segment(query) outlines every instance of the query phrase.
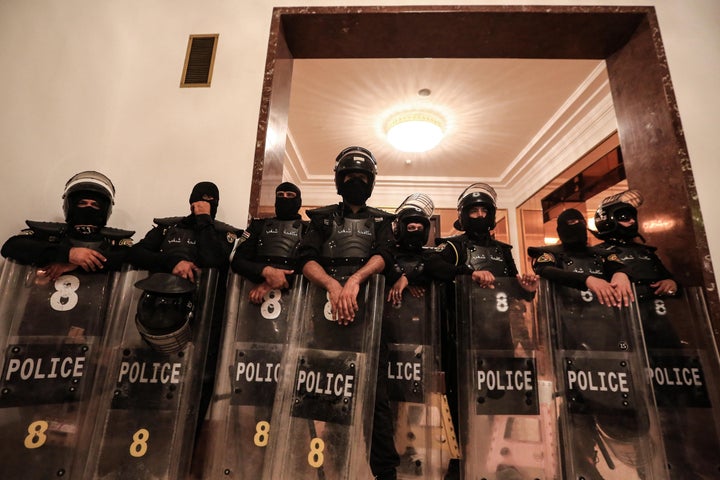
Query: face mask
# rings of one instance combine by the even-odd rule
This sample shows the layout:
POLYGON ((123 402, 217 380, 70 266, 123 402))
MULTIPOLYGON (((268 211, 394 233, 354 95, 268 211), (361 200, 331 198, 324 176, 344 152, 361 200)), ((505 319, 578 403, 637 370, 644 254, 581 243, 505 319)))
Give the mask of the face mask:
POLYGON ((371 189, 369 185, 360 179, 356 178, 351 178, 342 184, 339 190, 339 192, 345 202, 352 205, 361 206, 365 204, 371 193, 371 189))
POLYGON ((398 244, 399 243, 402 248, 408 251, 416 252, 421 250, 425 243, 425 231, 415 231, 413 232, 405 232, 399 240, 398 244))
POLYGON ((557 230, 561 241, 563 245, 576 246, 585 246, 588 240, 586 227, 583 221, 569 226, 567 223, 562 223, 558 225, 557 230))
POLYGON ((479 217, 477 218, 467 218, 464 223, 465 231, 469 234, 478 236, 482 236, 488 234, 493 226, 491 220, 486 217, 479 217))
POLYGON ((297 218, 300 207, 300 199, 296 197, 297 198, 286 198, 276 197, 275 202, 275 207, 276 217, 281 220, 289 220, 297 218))
POLYGON ((90 230, 96 230, 106 224, 106 215, 102 208, 99 210, 89 207, 85 207, 81 208, 77 207, 71 207, 68 213, 67 222, 74 227, 79 226, 91 226, 90 230))
POLYGON ((618 224, 617 229, 617 236, 622 239, 627 240, 631 240, 638 236, 638 224, 634 222, 631 226, 625 227, 618 224))

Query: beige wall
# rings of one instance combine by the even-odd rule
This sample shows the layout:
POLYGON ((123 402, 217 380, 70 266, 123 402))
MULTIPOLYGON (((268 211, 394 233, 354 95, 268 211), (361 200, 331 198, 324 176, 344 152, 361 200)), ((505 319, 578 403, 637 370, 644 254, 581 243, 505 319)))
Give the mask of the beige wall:
MULTIPOLYGON (((2 177, 0 192, 0 241, 17 232, 25 219, 61 220, 60 199, 63 184, 72 174, 84 169, 97 169, 111 176, 117 188, 117 201, 110 225, 137 230, 136 241, 150 228, 152 217, 185 214, 190 189, 197 180, 214 180, 222 190, 219 218, 243 228, 247 218, 252 162, 272 6, 317 6, 348 5, 346 1, 188 0, 125 1, 67 0, 0 0, 0 157, 2 177), (178 89, 188 34, 220 33, 212 88, 178 89)), ((720 217, 714 211, 720 200, 716 154, 720 106, 717 84, 720 73, 720 3, 715 0, 653 1, 518 1, 488 2, 467 0, 461 3, 471 5, 541 4, 546 5, 655 5, 690 154, 713 258, 720 259, 720 217)), ((441 1, 395 0, 394 5, 453 4, 441 1)), ((352 5, 385 5, 385 1, 353 1, 352 5)))

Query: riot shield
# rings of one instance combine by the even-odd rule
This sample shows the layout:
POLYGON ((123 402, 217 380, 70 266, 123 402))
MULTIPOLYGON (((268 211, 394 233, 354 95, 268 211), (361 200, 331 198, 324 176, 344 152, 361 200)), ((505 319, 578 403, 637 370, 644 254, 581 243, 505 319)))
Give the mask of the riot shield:
POLYGON ((562 445, 562 469, 564 477, 570 479, 607 480, 656 479, 667 478, 662 445, 659 439, 658 421, 647 371, 647 364, 638 317, 631 308, 616 308, 601 305, 590 292, 555 285, 543 279, 540 290, 539 309, 541 320, 548 321, 558 393, 557 397, 562 445))
POLYGON ((386 303, 383 311, 382 340, 388 344, 389 352, 386 364, 388 383, 388 394, 393 414, 396 450, 400 453, 401 462, 398 468, 398 478, 441 478, 451 456, 451 441, 457 443, 455 438, 447 438, 443 423, 442 387, 440 373, 440 341, 436 287, 434 283, 427 287, 423 297, 413 297, 407 288, 403 291, 402 302, 397 305, 386 303))
POLYGON ((718 478, 720 470, 720 368, 718 362, 718 352, 701 288, 686 288, 677 297, 660 297, 640 295, 638 303, 653 384, 670 476, 674 479, 698 478, 703 479, 718 478))
POLYGON ((465 479, 482 479, 497 480, 521 478, 554 479, 557 468, 555 417, 552 405, 551 370, 548 354, 547 332, 536 321, 533 304, 523 299, 523 291, 515 278, 497 278, 493 288, 482 288, 471 280, 471 276, 460 276, 456 281, 457 327, 459 342, 458 365, 459 421, 462 452, 461 471, 465 479))
POLYGON ((81 270, 70 271, 53 281, 40 275, 36 267, 25 266, 6 260, 0 280, 0 312, 3 329, 0 339, 4 355, 0 388, 0 421, 3 431, 0 441, 0 462, 3 479, 80 478, 94 417, 91 393, 108 325, 107 307, 114 283, 119 275, 115 273, 87 273, 81 270))
POLYGON ((99 404, 91 445, 87 453, 84 479, 183 479, 189 470, 198 411, 198 406, 218 275, 216 269, 203 270, 197 284, 194 313, 190 323, 190 339, 180 350, 173 353, 163 353, 152 348, 141 336, 136 323, 137 306, 143 292, 134 286, 137 281, 147 277, 147 272, 134 270, 123 273, 119 286, 121 294, 116 296, 112 311, 114 329, 110 333, 112 345, 103 357, 101 372, 103 381, 98 383, 92 395, 99 404))
POLYGON ((375 275, 362 286, 358 295, 359 310, 353 322, 344 326, 332 320, 329 301, 325 290, 310 283, 303 277, 289 315, 290 338, 281 365, 281 372, 274 403, 268 450, 263 475, 266 480, 285 478, 302 479, 341 479, 362 478, 360 472, 367 471, 378 360, 378 350, 383 300, 384 277, 375 275))
MULTIPOLYGON (((208 451, 203 478, 258 479, 262 474, 266 449, 269 438, 271 416, 282 354, 287 341, 287 329, 288 313, 291 303, 292 290, 273 290, 267 293, 261 306, 249 302, 249 293, 255 284, 233 273, 230 278, 226 303, 224 340, 210 415, 208 451)), ((299 280, 293 278, 292 283, 297 284, 299 280)))

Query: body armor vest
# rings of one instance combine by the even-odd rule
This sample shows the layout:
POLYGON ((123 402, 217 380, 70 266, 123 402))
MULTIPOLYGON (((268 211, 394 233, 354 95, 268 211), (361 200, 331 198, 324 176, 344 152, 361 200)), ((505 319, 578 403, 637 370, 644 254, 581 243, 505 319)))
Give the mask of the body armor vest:
POLYGON ((257 243, 257 256, 259 260, 278 266, 283 266, 294 264, 295 260, 297 247, 302 237, 303 223, 299 220, 289 220, 267 219, 265 221, 257 243))
POLYGON ((630 245, 613 245, 611 251, 615 252, 626 268, 625 270, 631 281, 635 283, 646 284, 652 283, 664 277, 661 271, 657 260, 651 249, 639 244, 632 244, 630 245))
POLYGON ((355 219, 343 218, 343 223, 339 224, 335 221, 332 222, 332 229, 330 235, 322 247, 321 256, 325 259, 329 260, 331 264, 340 265, 343 261, 351 259, 356 260, 355 264, 363 263, 369 258, 375 239, 375 231, 372 219, 355 219))
POLYGON ((496 277, 506 277, 510 276, 510 272, 504 258, 502 247, 499 245, 481 246, 468 241, 466 244, 466 265, 474 271, 483 270, 489 271, 496 277))
MULTIPOLYGON (((601 258, 595 255, 576 255, 560 250, 562 251, 552 251, 556 257, 556 266, 564 271, 582 274, 588 274, 597 277, 604 278, 604 271, 601 258)), ((593 300, 593 296, 589 293, 587 288, 582 291, 575 288, 564 286, 559 286, 562 298, 564 299, 566 306, 575 305, 585 305, 593 300)))
POLYGON ((406 275, 409 280, 417 278, 422 275, 425 265, 421 257, 417 255, 410 256, 400 255, 396 258, 396 262, 393 268, 397 273, 406 275))
POLYGON ((160 252, 170 255, 178 256, 188 260, 193 260, 197 258, 197 241, 195 232, 190 229, 180 228, 176 225, 165 227, 164 232, 164 238, 160 248, 160 252))

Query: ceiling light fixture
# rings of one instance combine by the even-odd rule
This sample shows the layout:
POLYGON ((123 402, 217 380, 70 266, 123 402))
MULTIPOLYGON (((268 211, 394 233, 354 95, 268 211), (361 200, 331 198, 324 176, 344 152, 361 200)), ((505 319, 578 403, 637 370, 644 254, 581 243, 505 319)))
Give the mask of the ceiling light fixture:
POLYGON ((388 141, 397 149, 404 152, 425 152, 437 146, 444 136, 445 124, 445 120, 439 115, 435 113, 427 111, 406 111, 393 115, 386 123, 385 129, 388 141))

